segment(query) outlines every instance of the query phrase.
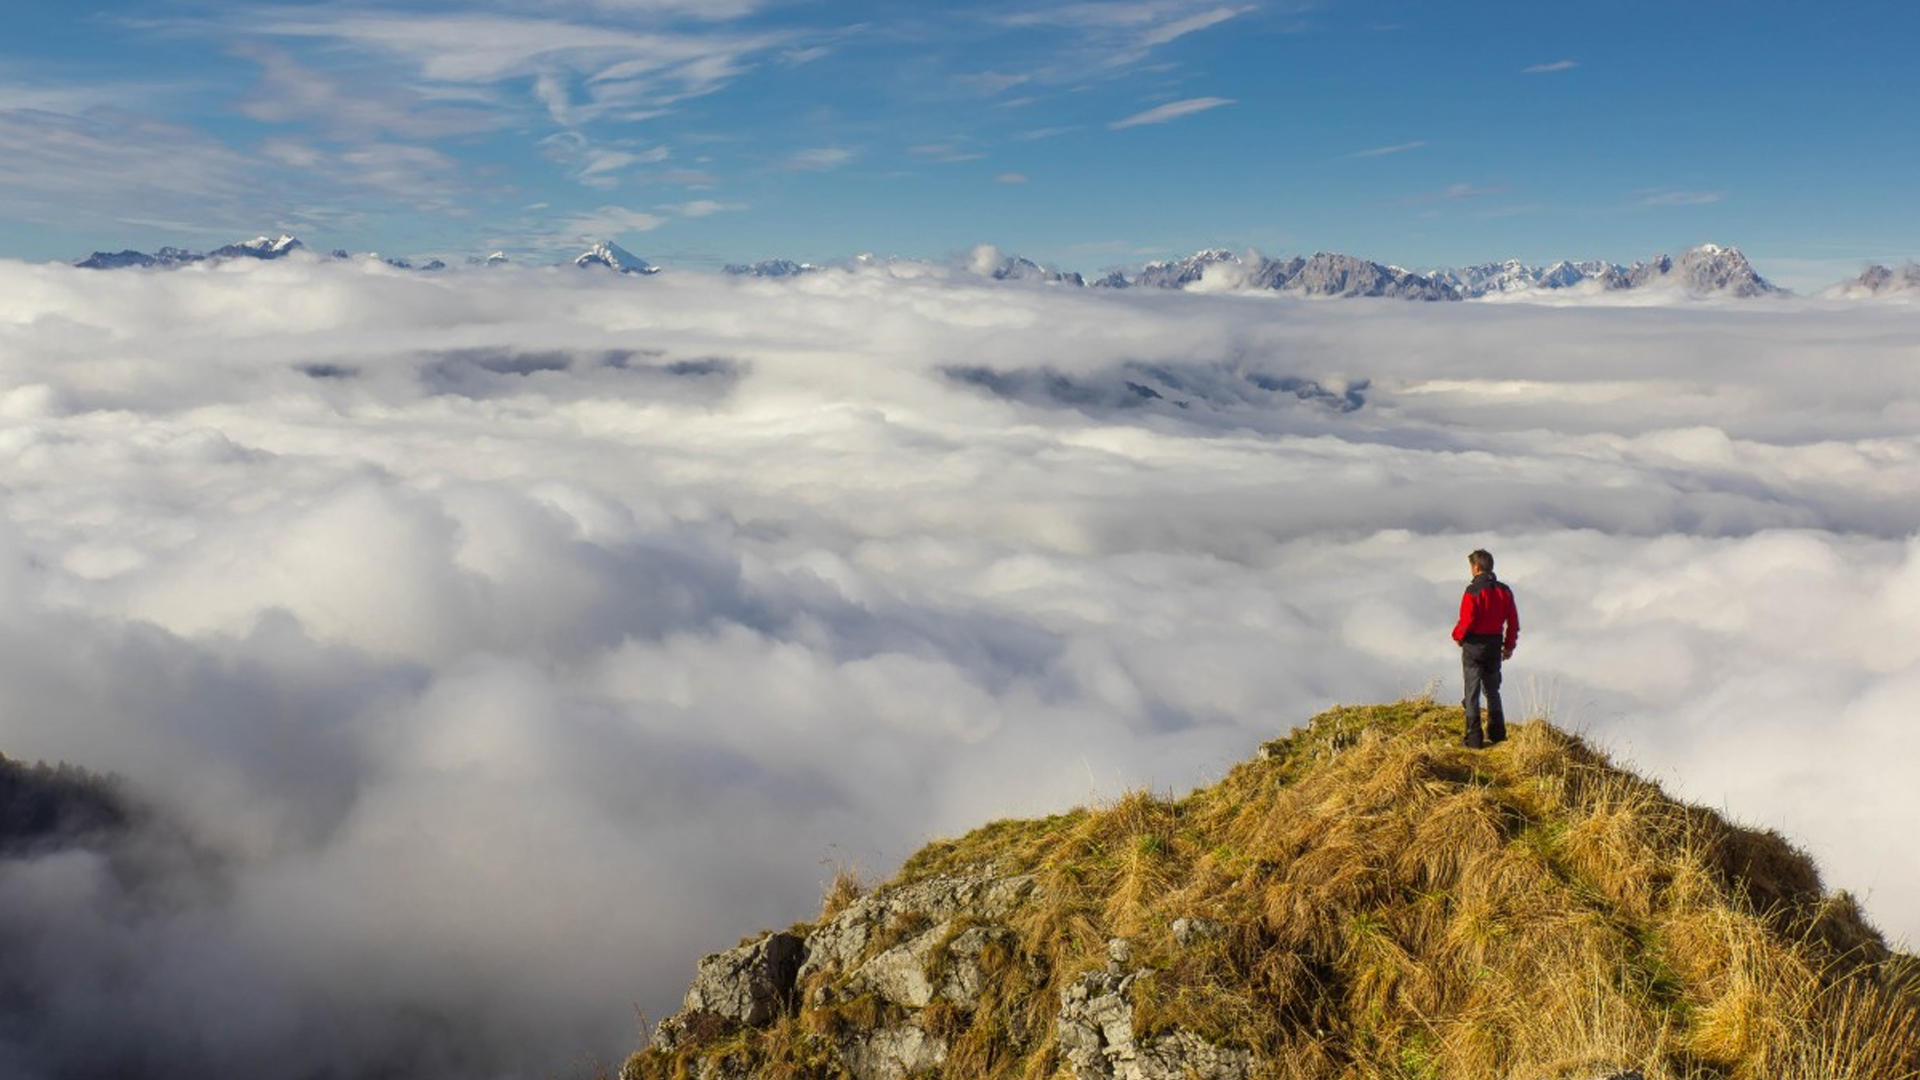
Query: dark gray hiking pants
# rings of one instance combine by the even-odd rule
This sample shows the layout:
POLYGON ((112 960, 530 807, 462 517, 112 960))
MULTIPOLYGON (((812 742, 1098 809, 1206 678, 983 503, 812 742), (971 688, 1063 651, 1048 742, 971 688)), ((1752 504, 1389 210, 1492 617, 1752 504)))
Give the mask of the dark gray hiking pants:
POLYGON ((1486 739, 1497 742, 1506 737, 1503 708, 1500 693, 1501 680, 1502 644, 1497 640, 1490 642, 1469 640, 1461 646, 1465 692, 1463 703, 1466 718, 1465 743, 1470 746, 1482 745, 1481 699, 1483 691, 1486 699, 1486 739))

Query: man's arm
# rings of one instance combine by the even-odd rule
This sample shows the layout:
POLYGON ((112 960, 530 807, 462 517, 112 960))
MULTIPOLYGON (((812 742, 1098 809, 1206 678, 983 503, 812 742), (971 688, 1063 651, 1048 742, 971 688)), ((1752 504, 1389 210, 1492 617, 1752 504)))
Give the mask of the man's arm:
POLYGON ((1473 597, 1471 593, 1463 593, 1461 601, 1459 616, 1452 632, 1452 638, 1457 643, 1462 643, 1471 623, 1473 612, 1473 597))

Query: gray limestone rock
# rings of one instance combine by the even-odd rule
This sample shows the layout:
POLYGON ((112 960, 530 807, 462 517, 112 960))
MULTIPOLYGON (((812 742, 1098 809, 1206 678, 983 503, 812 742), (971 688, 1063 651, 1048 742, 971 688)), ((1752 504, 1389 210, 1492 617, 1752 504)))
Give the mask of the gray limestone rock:
POLYGON ((1191 947, 1202 942, 1220 937, 1225 933, 1225 927, 1216 922, 1202 918, 1181 917, 1175 920, 1170 927, 1176 943, 1182 947, 1191 947))
POLYGON ((987 987, 988 976, 980 964, 983 953, 996 942, 1009 945, 1016 940, 1011 931, 999 926, 973 926, 957 930, 950 919, 870 958, 853 973, 851 988, 854 993, 871 991, 888 1002, 909 1009, 923 1009, 940 997, 961 1010, 972 1010, 987 987))
POLYGON ((923 1008, 932 1003, 938 991, 927 974, 935 948, 947 924, 940 925, 878 954, 859 967, 855 974, 856 986, 870 990, 889 1002, 912 1009, 923 1008))
POLYGON ((1210 1044, 1192 1033, 1178 1029, 1151 1039, 1136 1039, 1129 990, 1146 972, 1117 975, 1111 972, 1093 972, 1063 989, 1055 1028, 1059 1047, 1075 1080, 1245 1080, 1252 1072, 1255 1055, 1248 1049, 1210 1044))
POLYGON ((975 926, 966 929, 951 937, 947 944, 944 971, 940 980, 939 992, 948 1001, 964 1009, 970 1009, 977 1003, 988 987, 989 976, 982 965, 982 957, 986 950, 997 944, 1011 951, 1017 945, 1017 939, 1011 931, 1001 927, 975 926))
POLYGON ((682 1012, 661 1022, 654 1036, 655 1044, 669 1050, 684 1040, 695 1025, 695 1018, 704 1015, 751 1026, 765 1026, 793 1007, 796 977, 807 952, 802 938, 785 932, 770 934, 754 942, 701 959, 695 977, 684 998, 682 1012))
POLYGON ((893 889, 878 890, 859 899, 810 934, 807 940, 808 955, 798 974, 802 980, 821 970, 851 973, 859 967, 871 944, 892 928, 917 922, 924 928, 911 936, 919 938, 963 913, 986 923, 1004 919, 1035 890, 1032 875, 1005 877, 984 873, 971 876, 940 876, 893 889))
POLYGON ((844 1037, 840 1047, 840 1056, 848 1071, 857 1080, 903 1080, 907 1077, 932 1073, 945 1063, 948 1051, 945 1041, 910 1023, 844 1037))

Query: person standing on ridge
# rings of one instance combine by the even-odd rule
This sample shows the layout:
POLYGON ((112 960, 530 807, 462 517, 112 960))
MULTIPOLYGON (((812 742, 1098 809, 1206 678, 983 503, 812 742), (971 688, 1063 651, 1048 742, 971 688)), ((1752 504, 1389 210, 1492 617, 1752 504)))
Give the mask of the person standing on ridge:
POLYGON ((1462 597, 1459 616, 1451 636, 1461 649, 1465 690, 1465 746, 1475 749, 1501 742, 1507 737, 1500 693, 1502 660, 1510 658, 1517 644, 1519 625, 1515 603, 1510 589, 1495 578, 1493 556, 1482 548, 1469 553, 1468 562, 1472 577, 1462 597), (1487 720, 1484 740, 1481 721, 1481 697, 1484 690, 1487 706, 1487 720))

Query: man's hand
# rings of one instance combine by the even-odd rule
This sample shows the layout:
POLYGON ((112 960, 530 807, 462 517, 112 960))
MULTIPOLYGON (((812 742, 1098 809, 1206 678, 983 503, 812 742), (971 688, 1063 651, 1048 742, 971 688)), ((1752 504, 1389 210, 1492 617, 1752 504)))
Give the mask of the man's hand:
POLYGON ((1503 646, 1502 653, 1502 657, 1503 661, 1511 658, 1514 650, 1512 646, 1503 646))

